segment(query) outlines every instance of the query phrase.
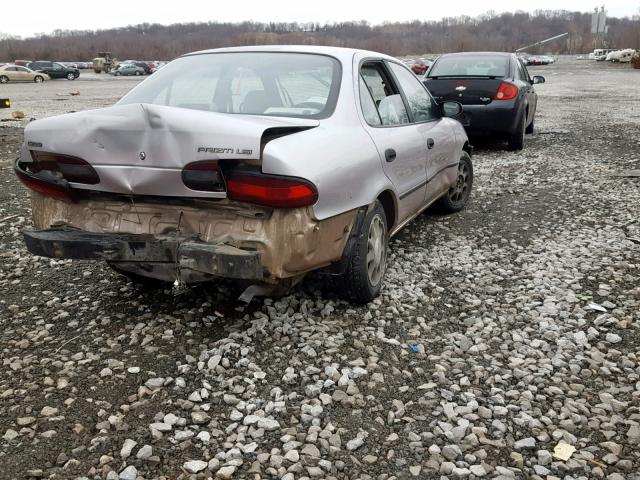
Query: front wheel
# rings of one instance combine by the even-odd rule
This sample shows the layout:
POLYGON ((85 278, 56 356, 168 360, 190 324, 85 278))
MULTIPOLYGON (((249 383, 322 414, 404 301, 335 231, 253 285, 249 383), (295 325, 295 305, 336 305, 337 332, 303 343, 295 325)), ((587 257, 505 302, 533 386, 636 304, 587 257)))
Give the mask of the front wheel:
POLYGON ((0 75, 0 84, 5 84, 9 82, 9 78, 6 76, 2 75, 1 77, 0 75))
POLYGON ((435 206, 444 213, 455 213, 461 211, 466 205, 470 196, 473 184, 473 167, 470 155, 464 151, 459 161, 457 175, 455 184, 450 187, 447 193, 438 200, 435 206))
POLYGON ((386 269, 387 260, 388 240, 387 221, 383 206, 380 202, 376 201, 373 207, 366 214, 359 237, 353 246, 348 259, 347 270, 340 276, 344 294, 348 299, 360 303, 365 303, 374 299, 380 292, 386 269))
POLYGON ((45 80, 44 79, 42 76, 38 75, 34 77, 34 82, 37 83, 41 83, 45 80))

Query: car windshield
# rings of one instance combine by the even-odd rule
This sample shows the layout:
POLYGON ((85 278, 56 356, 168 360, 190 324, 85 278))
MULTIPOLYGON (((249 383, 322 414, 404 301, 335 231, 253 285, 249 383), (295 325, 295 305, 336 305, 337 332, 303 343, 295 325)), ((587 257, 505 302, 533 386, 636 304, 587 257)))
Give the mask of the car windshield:
POLYGON ((500 55, 454 55, 440 57, 437 62, 431 68, 428 75, 429 78, 438 77, 506 77, 508 72, 509 57, 500 55))
POLYGON ((335 107, 340 83, 340 65, 336 59, 324 55, 300 53, 270 52, 234 52, 226 53, 199 54, 182 57, 168 64, 120 100, 117 104, 147 103, 223 113, 311 118, 324 118, 330 115, 335 107))

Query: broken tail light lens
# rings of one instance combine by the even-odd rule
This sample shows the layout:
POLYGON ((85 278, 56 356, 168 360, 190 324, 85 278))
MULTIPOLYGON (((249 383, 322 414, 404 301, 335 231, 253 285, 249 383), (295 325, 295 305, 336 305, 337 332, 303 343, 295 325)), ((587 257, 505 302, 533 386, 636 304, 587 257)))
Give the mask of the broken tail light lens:
POLYGON ((514 98, 518 95, 519 91, 518 87, 508 82, 502 82, 499 87, 498 91, 494 97, 494 100, 510 100, 514 98))
POLYGON ((316 187, 311 183, 303 179, 241 172, 231 172, 227 179, 227 195, 230 200, 242 201, 275 208, 293 208, 311 205, 317 201, 318 195, 316 187))
POLYGON ((68 182, 59 175, 56 176, 53 172, 46 170, 36 173, 31 172, 26 169, 24 164, 17 161, 15 167, 15 172, 19 180, 28 188, 43 195, 69 201, 73 201, 73 194, 68 182))
POLYGON ((67 182, 94 185, 99 183, 99 176, 93 167, 87 162, 81 159, 75 157, 44 152, 35 151, 31 151, 31 155, 34 161, 33 163, 29 164, 31 171, 36 174, 44 171, 59 172, 67 182))
POLYGON ((225 192, 225 186, 224 178, 217 161, 200 161, 189 164, 185 166, 182 172, 182 178, 183 182, 189 189, 197 191, 214 192, 225 192))

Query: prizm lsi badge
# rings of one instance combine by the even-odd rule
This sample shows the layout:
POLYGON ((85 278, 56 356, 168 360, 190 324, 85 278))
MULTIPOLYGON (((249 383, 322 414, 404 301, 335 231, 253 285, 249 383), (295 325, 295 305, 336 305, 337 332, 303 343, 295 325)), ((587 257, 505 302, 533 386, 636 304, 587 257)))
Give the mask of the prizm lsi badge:
POLYGON ((238 149, 219 147, 199 147, 197 151, 200 153, 206 153, 225 154, 252 155, 252 149, 238 149))

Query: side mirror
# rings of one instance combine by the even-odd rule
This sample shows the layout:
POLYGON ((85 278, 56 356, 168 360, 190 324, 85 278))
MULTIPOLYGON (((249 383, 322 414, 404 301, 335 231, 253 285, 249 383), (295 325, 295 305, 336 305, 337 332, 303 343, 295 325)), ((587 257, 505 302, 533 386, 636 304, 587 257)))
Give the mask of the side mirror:
POLYGON ((536 76, 533 77, 533 84, 541 84, 546 82, 545 77, 536 75, 536 76))
POLYGON ((453 101, 447 101, 441 104, 442 114, 445 117, 454 118, 461 114, 463 110, 463 108, 461 104, 457 102, 453 101))

